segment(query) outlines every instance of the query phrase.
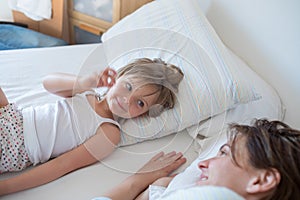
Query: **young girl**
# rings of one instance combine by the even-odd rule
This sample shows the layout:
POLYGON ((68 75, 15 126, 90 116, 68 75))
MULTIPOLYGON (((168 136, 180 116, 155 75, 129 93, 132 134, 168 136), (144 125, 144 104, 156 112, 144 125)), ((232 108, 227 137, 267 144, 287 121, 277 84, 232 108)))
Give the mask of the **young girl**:
POLYGON ((75 170, 92 164, 111 154, 120 140, 120 127, 115 119, 119 117, 124 118, 132 118, 147 114, 151 116, 157 116, 165 109, 173 108, 175 100, 173 92, 177 92, 179 84, 183 78, 181 70, 173 65, 165 63, 160 59, 141 58, 125 66, 117 74, 112 68, 107 68, 101 73, 77 77, 73 75, 59 73, 50 75, 45 78, 43 84, 47 91, 66 98, 53 104, 25 108, 19 111, 14 103, 9 103, 0 87, 0 159, 0 172, 19 171, 31 165, 42 164, 18 176, 0 182, 0 195, 14 192, 30 188, 47 183, 75 170), (105 96, 100 96, 91 89, 104 86, 110 88, 105 96))

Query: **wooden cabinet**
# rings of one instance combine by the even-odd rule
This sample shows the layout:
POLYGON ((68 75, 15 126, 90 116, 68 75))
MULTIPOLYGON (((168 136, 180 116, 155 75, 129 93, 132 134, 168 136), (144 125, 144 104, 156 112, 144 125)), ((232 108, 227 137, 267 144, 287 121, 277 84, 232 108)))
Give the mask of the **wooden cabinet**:
POLYGON ((101 35, 106 31, 114 24, 127 15, 131 13, 143 5, 153 0, 68 0, 69 27, 70 37, 70 42, 74 44, 75 43, 81 43, 100 42, 101 35))
POLYGON ((27 17, 22 12, 13 11, 14 21, 20 23, 27 24, 29 28, 48 35, 63 39, 71 44, 86 43, 93 43, 101 41, 101 35, 106 31, 114 24, 143 5, 154 0, 52 0, 52 16, 50 20, 34 21, 27 17))
POLYGON ((52 16, 50 20, 35 21, 29 18, 22 13, 17 11, 13 11, 13 15, 14 21, 19 23, 26 24, 30 29, 55 37, 63 39, 67 41, 69 40, 68 26, 66 8, 66 1, 62 0, 52 0, 52 16))

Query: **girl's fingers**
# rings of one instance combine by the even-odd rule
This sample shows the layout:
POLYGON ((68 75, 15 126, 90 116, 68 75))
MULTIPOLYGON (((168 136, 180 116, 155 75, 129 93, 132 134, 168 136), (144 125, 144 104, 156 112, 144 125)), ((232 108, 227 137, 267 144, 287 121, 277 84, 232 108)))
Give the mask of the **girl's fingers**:
POLYGON ((118 74, 117 73, 114 69, 110 68, 106 68, 108 69, 108 75, 112 77, 114 77, 118 74))
POLYGON ((99 74, 97 87, 105 86, 110 87, 114 85, 115 84, 115 80, 116 78, 117 72, 111 68, 107 68, 99 74))

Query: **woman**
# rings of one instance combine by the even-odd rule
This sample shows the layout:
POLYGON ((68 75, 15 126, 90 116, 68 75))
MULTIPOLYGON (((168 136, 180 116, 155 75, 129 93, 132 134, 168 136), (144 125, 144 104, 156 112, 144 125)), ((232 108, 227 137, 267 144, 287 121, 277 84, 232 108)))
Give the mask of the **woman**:
MULTIPOLYGON (((228 142, 221 147, 216 157, 203 161, 199 162, 198 167, 202 172, 195 186, 187 189, 177 190, 164 195, 164 188, 167 187, 173 177, 164 177, 156 180, 146 192, 142 192, 147 187, 139 188, 136 186, 143 186, 151 184, 150 175, 159 173, 166 174, 166 169, 171 170, 175 169, 183 163, 184 158, 173 156, 173 160, 170 165, 151 172, 141 173, 136 173, 104 196, 114 200, 121 199, 158 199, 182 199, 183 197, 187 199, 218 199, 217 195, 222 195, 222 199, 289 199, 293 200, 300 196, 299 186, 300 184, 300 131, 291 128, 282 122, 278 121, 270 121, 262 119, 256 121, 252 126, 233 124, 229 125, 229 133, 228 142), (134 194, 128 195, 129 186, 134 194), (209 196, 212 192, 215 197, 209 196)), ((154 164, 158 156, 156 156, 146 164, 143 168, 151 166, 157 167, 160 163, 154 164)))

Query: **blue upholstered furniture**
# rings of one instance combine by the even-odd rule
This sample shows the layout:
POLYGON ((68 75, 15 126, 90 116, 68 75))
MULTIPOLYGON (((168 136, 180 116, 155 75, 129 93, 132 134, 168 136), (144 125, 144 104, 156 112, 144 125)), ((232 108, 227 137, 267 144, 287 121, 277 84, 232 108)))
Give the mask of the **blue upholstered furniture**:
POLYGON ((11 24, 1 24, 0 22, 0 50, 21 49, 27 48, 46 47, 59 46, 63 45, 67 45, 67 44, 64 40, 49 36, 35 31, 24 27, 18 26, 11 24))

